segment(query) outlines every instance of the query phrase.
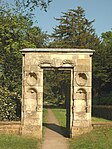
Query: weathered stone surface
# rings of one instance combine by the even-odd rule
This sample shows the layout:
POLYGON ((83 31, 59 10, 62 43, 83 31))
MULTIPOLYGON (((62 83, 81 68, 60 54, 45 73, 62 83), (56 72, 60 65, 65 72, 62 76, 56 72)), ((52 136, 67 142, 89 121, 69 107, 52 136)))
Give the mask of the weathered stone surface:
POLYGON ((43 100, 43 72, 44 68, 52 68, 67 69, 71 70, 71 87, 70 104, 71 102, 70 109, 71 113, 70 114, 70 133, 72 137, 76 135, 79 135, 86 132, 91 130, 91 90, 92 86, 91 82, 92 76, 92 59, 91 55, 93 54, 93 50, 87 49, 24 49, 22 50, 23 56, 23 85, 22 90, 23 88, 22 110, 22 122, 23 126, 22 129, 22 133, 23 135, 32 136, 36 137, 40 139, 42 136, 42 122, 43 100))
POLYGON ((21 132, 21 128, 22 128, 21 122, 13 122, 15 121, 10 122, 6 121, 6 122, 1 121, 0 124, 0 134, 19 134, 20 136, 21 132))
POLYGON ((83 134, 89 132, 93 129, 91 125, 88 127, 83 127, 85 126, 81 127, 80 126, 72 127, 72 130, 71 137, 75 137, 83 134))

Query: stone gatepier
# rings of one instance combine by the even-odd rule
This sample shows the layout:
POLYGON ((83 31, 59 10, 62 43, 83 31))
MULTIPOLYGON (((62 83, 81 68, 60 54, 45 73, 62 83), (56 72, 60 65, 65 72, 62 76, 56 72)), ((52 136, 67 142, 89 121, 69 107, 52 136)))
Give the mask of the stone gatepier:
POLYGON ((94 51, 90 49, 61 49, 51 48, 49 49, 45 48, 40 49, 36 48, 38 49, 25 49, 21 50, 23 56, 22 77, 22 135, 31 136, 37 137, 37 138, 41 139, 42 137, 42 125, 43 103, 43 70, 46 68, 50 68, 66 70, 66 69, 71 71, 71 91, 69 101, 70 114, 69 117, 69 123, 70 136, 73 137, 87 132, 91 130, 92 126, 91 125, 91 103, 92 75, 92 56, 94 51))

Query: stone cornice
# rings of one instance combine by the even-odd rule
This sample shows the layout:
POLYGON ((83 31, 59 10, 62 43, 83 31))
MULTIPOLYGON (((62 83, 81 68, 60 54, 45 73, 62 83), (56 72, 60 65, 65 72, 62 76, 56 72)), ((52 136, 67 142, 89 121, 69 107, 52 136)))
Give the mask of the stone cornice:
POLYGON ((54 52, 67 53, 91 53, 95 52, 95 50, 87 49, 77 49, 73 48, 75 49, 65 48, 25 48, 27 49, 23 49, 19 51, 26 53, 24 52, 54 52))

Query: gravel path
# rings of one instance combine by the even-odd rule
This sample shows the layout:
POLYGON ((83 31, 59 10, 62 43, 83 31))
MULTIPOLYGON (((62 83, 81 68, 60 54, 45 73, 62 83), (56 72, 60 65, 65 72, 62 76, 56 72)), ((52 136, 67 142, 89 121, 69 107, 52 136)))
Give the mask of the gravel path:
POLYGON ((45 128, 44 140, 42 145, 42 149, 66 149, 70 148, 68 146, 68 142, 67 138, 64 137, 63 132, 59 126, 59 123, 51 109, 48 109, 47 123, 46 123, 43 125, 47 128, 45 128))

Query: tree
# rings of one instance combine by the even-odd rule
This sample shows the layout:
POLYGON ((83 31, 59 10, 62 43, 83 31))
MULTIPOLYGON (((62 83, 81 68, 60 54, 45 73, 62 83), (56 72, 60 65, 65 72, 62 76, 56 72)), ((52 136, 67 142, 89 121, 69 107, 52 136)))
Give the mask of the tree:
POLYGON ((13 119, 14 120, 18 119, 15 111, 19 111, 15 108, 17 108, 17 106, 11 106, 8 110, 5 105, 18 105, 20 109, 20 103, 19 99, 21 95, 21 83, 22 77, 21 79, 22 73, 21 69, 22 65, 22 56, 20 50, 21 49, 29 47, 35 48, 41 46, 42 48, 45 44, 45 39, 47 36, 37 27, 32 27, 32 22, 31 18, 20 13, 18 13, 13 8, 13 10, 8 7, 2 5, 0 11, 0 60, 0 87, 1 85, 0 92, 0 102, 2 110, 2 115, 0 115, 0 120, 4 120, 9 119, 9 120, 13 119), (37 42, 36 44, 36 40, 40 40, 37 42), (10 113, 10 116, 6 115, 10 113), (35 31, 35 35, 33 35, 34 33, 35 31))
POLYGON ((22 5, 23 9, 24 7, 26 11, 26 9, 32 11, 36 8, 39 7, 40 7, 40 8, 45 10, 46 12, 47 10, 47 8, 52 1, 53 0, 14 0, 17 6, 21 7, 22 5))
MULTIPOLYGON (((65 14, 64 12, 62 17, 55 20, 59 21, 59 25, 54 28, 54 31, 51 36, 52 41, 49 45, 49 47, 64 48, 88 48, 97 49, 99 45, 100 41, 98 37, 95 34, 95 29, 94 31, 92 24, 94 23, 94 19, 93 21, 89 21, 85 16, 85 11, 83 8, 79 7, 75 10, 76 9, 71 9, 67 12, 65 14)), ((64 75, 67 75, 63 79, 63 72, 61 72, 54 75, 52 73, 52 78, 55 77, 57 78, 56 81, 51 82, 50 80, 50 84, 49 82, 51 89, 48 89, 54 93, 53 89, 53 85, 55 84, 55 88, 58 92, 58 94, 56 92, 56 95, 62 94, 63 91, 67 98, 66 92, 67 93, 68 88, 64 88, 67 86, 69 86, 70 82, 70 75, 65 72, 64 75), (64 84, 66 81, 66 85, 64 84), (62 92, 62 88, 64 89, 62 92), (54 83, 55 82, 57 83, 54 83)), ((49 80, 49 78, 50 77, 46 76, 47 80, 49 80)))
POLYGON ((35 26, 33 27, 32 27, 28 30, 27 35, 27 40, 32 43, 36 45, 34 46, 41 48, 46 46, 47 44, 48 39, 48 35, 46 33, 42 32, 40 28, 36 26, 35 26))
MULTIPOLYGON (((44 70, 44 100, 48 102, 49 103, 53 104, 54 106, 58 105, 59 106, 61 104, 65 107, 66 98, 69 96, 70 98, 70 88, 71 80, 70 82, 71 78, 71 72, 67 70, 61 70, 53 69, 55 70, 50 70, 48 71, 44 70)), ((69 100, 68 98, 67 100, 69 100)))
POLYGON ((98 37, 95 34, 95 30, 94 30, 92 25, 94 21, 89 21, 85 16, 85 10, 83 8, 79 7, 75 10, 76 9, 71 9, 67 12, 62 14, 64 15, 60 18, 55 20, 59 21, 59 25, 54 28, 54 31, 51 36, 53 38, 53 42, 51 42, 50 47, 54 47, 69 48, 93 48, 95 49, 99 43, 100 42, 98 37))
MULTIPOLYGON (((112 88, 112 76, 111 78, 112 74, 112 31, 109 31, 105 33, 102 33, 102 39, 101 46, 95 53, 93 59, 94 57, 93 62, 94 62, 93 73, 93 79, 94 91, 94 95, 97 96, 103 96, 107 94, 111 94, 112 88)), ((107 100, 106 102, 108 102, 107 100)))

